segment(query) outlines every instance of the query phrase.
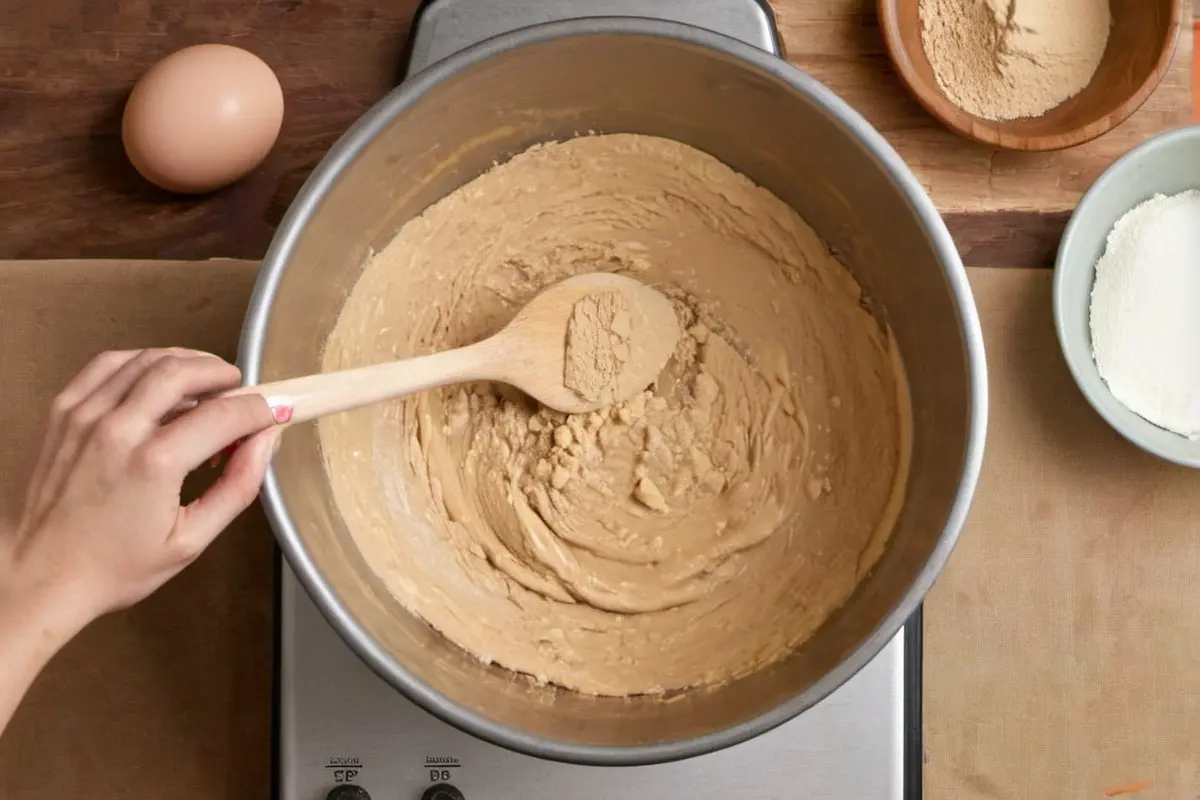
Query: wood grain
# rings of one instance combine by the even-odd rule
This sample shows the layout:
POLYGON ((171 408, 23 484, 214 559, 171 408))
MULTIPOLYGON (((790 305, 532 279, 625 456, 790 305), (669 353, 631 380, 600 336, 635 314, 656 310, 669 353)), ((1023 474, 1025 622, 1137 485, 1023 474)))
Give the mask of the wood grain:
POLYGON ((274 226, 310 170, 339 135, 397 81, 409 24, 419 0, 265 0, 249 3, 238 0, 6 0, 0 34, 0 248, 3 257, 261 257, 274 226), (138 77, 155 61, 180 47, 210 40, 240 45, 260 55, 277 71, 285 93, 285 118, 280 140, 267 164, 242 183, 204 199, 175 198, 150 186, 136 175, 124 157, 118 135, 124 98, 138 77))
MULTIPOLYGON (((0 257, 258 258, 264 253, 275 224, 312 168, 340 134, 397 81, 416 0, 258 0, 7 0, 0 43, 0 257), (202 200, 176 198, 147 186, 126 163, 119 142, 119 115, 128 90, 148 66, 179 47, 205 41, 225 41, 252 49, 276 69, 285 91, 286 111, 280 142, 267 164, 243 182, 202 200)), ((1132 119, 1094 142, 1062 153, 1005 153, 961 139, 941 126, 910 97, 890 66, 871 0, 776 0, 774 6, 790 59, 838 92, 880 129, 913 168, 940 208, 951 214, 1003 211, 1062 211, 1070 208, 1099 172, 1134 143, 1190 120, 1191 37, 1181 37, 1174 62, 1158 91, 1132 119)), ((1005 232, 988 232, 986 222, 958 226, 964 249, 995 254, 998 263, 1017 263, 1022 252, 1004 250, 1005 232)), ((1047 253, 1057 244, 1047 226, 1036 226, 1043 238, 1031 249, 1047 253)))
MULTIPOLYGON (((1172 64, 1161 84, 1139 111, 1111 132, 1087 144, 1064 151, 1034 153, 1000 150, 964 139, 945 128, 915 102, 891 66, 871 0, 790 0, 775 7, 790 59, 831 87, 877 127, 911 166, 942 212, 1033 211, 1069 211, 1102 170, 1131 148, 1153 134, 1191 123, 1192 38, 1180 37, 1172 64)), ((1185 0, 1184 15, 1191 15, 1191 0, 1185 0)))
MULTIPOLYGON (((1200 104, 1196 94, 1195 87, 1200 84, 1200 61, 1193 57, 1193 64, 1192 78, 1193 84, 1193 121, 1200 122, 1200 104)), ((1193 44, 1194 52, 1200 42, 1200 20, 1196 20, 1192 25, 1190 37, 1193 44)), ((1196 13, 1200 13, 1200 4, 1196 9, 1196 13)))
POLYGON ((1018 265, 1048 269, 1053 266, 1062 234, 1070 217, 1070 211, 1048 212, 1026 211, 996 211, 985 213, 950 212, 943 215, 965 264, 992 267, 1007 267, 1018 265))

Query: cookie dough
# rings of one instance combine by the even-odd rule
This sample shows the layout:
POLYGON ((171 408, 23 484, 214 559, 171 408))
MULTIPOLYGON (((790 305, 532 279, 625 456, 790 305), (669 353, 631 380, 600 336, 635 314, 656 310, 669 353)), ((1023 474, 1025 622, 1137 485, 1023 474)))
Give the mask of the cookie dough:
MULTIPOLYGON (((675 141, 622 133, 536 146, 460 188, 411 221, 364 268, 327 343, 323 367, 333 370, 462 346, 494 333, 542 288, 572 275, 600 270, 624 272, 669 295, 685 332, 659 381, 635 398, 583 416, 551 412, 503 384, 456 386, 324 419, 318 424, 330 480, 347 527, 365 558, 400 603, 479 659, 587 694, 659 693, 727 681, 771 664, 805 641, 848 596, 880 555, 898 511, 908 460, 907 390, 888 334, 865 309, 861 289, 805 222, 785 203, 713 158, 675 141)), ((615 365, 611 339, 581 337, 584 363, 615 365)), ((618 310, 580 309, 592 333, 612 333, 618 310)))

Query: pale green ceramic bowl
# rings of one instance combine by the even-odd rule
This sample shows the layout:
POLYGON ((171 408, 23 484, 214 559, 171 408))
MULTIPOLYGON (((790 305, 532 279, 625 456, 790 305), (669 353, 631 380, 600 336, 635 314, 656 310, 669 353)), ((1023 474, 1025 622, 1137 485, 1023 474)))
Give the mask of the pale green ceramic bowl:
POLYGON ((1190 189, 1200 189, 1200 126, 1192 126, 1155 136, 1127 153, 1103 173, 1081 200, 1069 222, 1060 245, 1055 266, 1053 306, 1057 332, 1068 367, 1087 400, 1113 428, 1132 443, 1161 458, 1189 467, 1200 467, 1200 443, 1151 424, 1116 400, 1099 374, 1091 351, 1089 311, 1095 264, 1104 252, 1107 236, 1118 219, 1133 207, 1157 194, 1171 195, 1190 189))

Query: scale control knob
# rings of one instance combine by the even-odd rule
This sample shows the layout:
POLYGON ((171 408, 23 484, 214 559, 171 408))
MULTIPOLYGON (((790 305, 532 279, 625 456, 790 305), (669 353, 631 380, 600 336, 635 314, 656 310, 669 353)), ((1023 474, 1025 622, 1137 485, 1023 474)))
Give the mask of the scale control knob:
POLYGON ((326 800, 371 800, 369 793, 361 787, 351 784, 342 784, 332 789, 326 796, 326 800))
POLYGON ((443 783, 439 783, 427 789, 423 794, 421 800, 465 800, 463 793, 455 787, 449 784, 443 783))

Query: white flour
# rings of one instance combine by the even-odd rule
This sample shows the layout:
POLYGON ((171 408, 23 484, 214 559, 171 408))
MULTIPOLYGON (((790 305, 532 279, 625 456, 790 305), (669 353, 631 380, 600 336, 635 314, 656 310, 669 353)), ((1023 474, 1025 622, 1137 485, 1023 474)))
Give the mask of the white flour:
POLYGON ((1093 352, 1100 374, 1118 401, 1151 423, 1189 438, 1200 438, 1200 191, 1188 191, 1172 196, 1157 195, 1126 213, 1115 225, 1107 238, 1106 249, 1096 266, 1096 277, 1091 297, 1090 322, 1093 352))

